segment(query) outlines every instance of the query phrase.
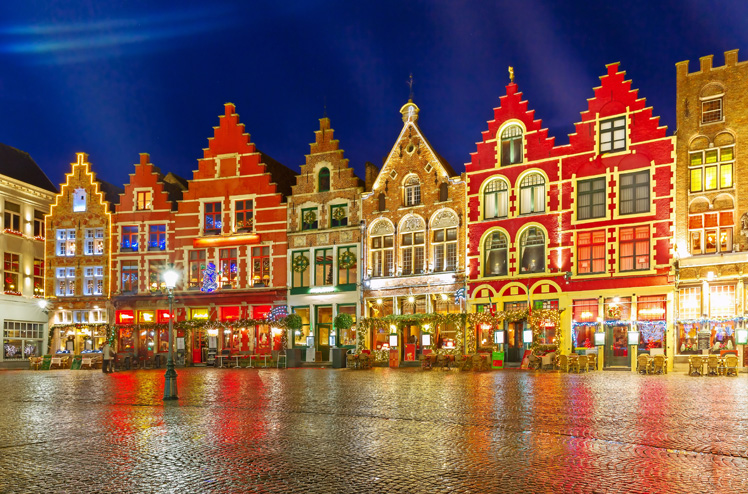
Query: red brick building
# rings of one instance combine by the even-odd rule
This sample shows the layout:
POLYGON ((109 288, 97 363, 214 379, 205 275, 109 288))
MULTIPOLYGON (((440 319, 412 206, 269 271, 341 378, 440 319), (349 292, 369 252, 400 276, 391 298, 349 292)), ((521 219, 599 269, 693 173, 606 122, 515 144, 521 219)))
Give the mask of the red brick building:
MULTIPOLYGON (((491 303, 499 310, 562 308, 561 327, 549 327, 535 337, 548 344, 561 342, 562 351, 595 351, 595 333, 605 333, 604 343, 597 348, 602 365, 629 367, 634 357, 627 342, 629 329, 640 330, 639 352, 659 347, 673 355, 671 270, 672 266, 674 141, 624 77, 617 64, 610 64, 566 146, 557 146, 523 99, 515 83, 510 83, 466 168, 468 182, 469 245, 468 249, 469 295, 474 310, 484 310, 491 303)), ((526 321, 504 322, 507 361, 518 361, 529 344, 526 321)), ((478 346, 490 344, 492 335, 477 329, 478 346)))

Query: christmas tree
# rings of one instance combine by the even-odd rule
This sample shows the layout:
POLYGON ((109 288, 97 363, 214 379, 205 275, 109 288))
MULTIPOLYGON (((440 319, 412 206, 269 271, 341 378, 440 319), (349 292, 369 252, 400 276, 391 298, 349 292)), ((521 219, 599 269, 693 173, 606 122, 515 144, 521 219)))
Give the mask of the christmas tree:
POLYGON ((206 268, 203 274, 202 284, 201 291, 209 293, 214 291, 217 289, 218 285, 216 280, 217 276, 216 267, 214 263, 210 262, 206 268))

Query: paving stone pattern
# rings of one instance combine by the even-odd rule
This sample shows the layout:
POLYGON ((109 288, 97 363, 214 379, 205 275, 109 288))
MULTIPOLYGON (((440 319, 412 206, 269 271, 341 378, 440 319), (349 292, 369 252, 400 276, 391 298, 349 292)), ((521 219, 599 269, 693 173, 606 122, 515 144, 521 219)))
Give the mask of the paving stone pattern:
POLYGON ((578 492, 635 493, 748 492, 748 379, 742 375, 737 378, 694 378, 683 375, 643 376, 622 372, 601 372, 578 375, 508 371, 486 373, 376 369, 369 371, 310 369, 190 369, 179 370, 180 401, 162 405, 163 371, 131 371, 105 375, 96 371, 0 371, 0 492, 216 492, 313 493, 578 492))

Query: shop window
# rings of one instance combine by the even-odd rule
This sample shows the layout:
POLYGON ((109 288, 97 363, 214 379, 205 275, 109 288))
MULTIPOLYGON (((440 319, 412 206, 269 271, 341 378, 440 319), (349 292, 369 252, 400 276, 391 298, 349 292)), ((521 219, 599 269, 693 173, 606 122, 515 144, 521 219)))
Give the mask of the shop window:
POLYGON ((434 272, 456 271, 457 267, 457 228, 443 228, 433 230, 434 266, 434 272))
POLYGON ((626 116, 609 119, 600 122, 600 154, 612 152, 624 151, 626 148, 626 116))
POLYGON ((84 274, 83 285, 83 294, 89 296, 95 296, 102 295, 103 289, 103 266, 88 266, 83 269, 84 274))
POLYGON ((311 208, 302 208, 301 213, 302 226, 301 230, 316 230, 318 227, 318 222, 317 207, 311 208))
POLYGON ((252 274, 253 286, 270 286, 270 246, 264 246, 262 247, 252 247, 252 274))
POLYGON ((369 317, 379 318, 394 314, 394 306, 392 298, 377 298, 375 299, 368 299, 369 317))
POLYGON ((689 230, 691 254, 693 255, 731 252, 733 246, 732 237, 734 221, 733 215, 733 211, 717 211, 700 214, 693 214, 689 215, 689 230))
POLYGON ((679 317, 682 319, 698 319, 702 317, 701 300, 701 287, 695 287, 679 288, 678 300, 679 298, 679 317))
POLYGON ((343 204, 339 205, 334 205, 330 206, 330 227, 339 227, 348 225, 348 221, 347 206, 343 204))
POLYGON ((485 251, 484 276, 505 276, 507 273, 507 264, 508 257, 507 240, 506 235, 500 232, 494 232, 485 240, 485 251))
POLYGON ((306 346, 307 342, 307 337, 311 335, 310 330, 310 311, 309 307, 293 307, 292 312, 300 316, 302 321, 301 328, 294 330, 294 335, 293 339, 294 347, 302 346, 306 346))
POLYGON ((543 176, 538 173, 532 173, 525 176, 520 183, 520 214, 528 214, 544 212, 546 199, 545 188, 545 180, 543 176))
POLYGON ((667 317, 667 302, 665 296, 656 295, 654 296, 641 296, 637 298, 637 320, 642 321, 665 321, 667 317))
POLYGON ((189 277, 189 288, 199 288, 202 283, 203 274, 206 267, 206 250, 191 250, 189 253, 188 269, 189 277))
POLYGON ((510 125, 503 130, 500 137, 501 147, 501 165, 506 166, 521 163, 523 159, 523 132, 521 127, 517 125, 510 125))
POLYGON ((308 255, 307 251, 292 252, 292 288, 305 288, 310 286, 310 271, 308 255), (303 271, 300 267, 304 267, 303 271))
POLYGON ((577 184, 577 220, 586 220, 596 218, 604 218, 606 215, 606 192, 605 177, 600 177, 595 179, 579 181, 577 184))
POLYGON ((95 309, 90 312, 90 318, 89 318, 91 323, 106 323, 107 321, 106 315, 106 311, 101 309, 95 309))
POLYGON ((353 320, 353 325, 348 329, 344 329, 336 328, 339 346, 355 347, 356 343, 356 321, 357 323, 356 305, 339 305, 337 309, 337 314, 348 314, 353 320))
POLYGON ((20 295, 22 287, 19 285, 20 269, 20 255, 14 253, 4 252, 4 293, 9 294, 20 295))
POLYGON ((356 284, 358 280, 357 269, 357 264, 358 260, 356 247, 342 247, 338 249, 338 285, 351 285, 356 284))
POLYGON ((121 243, 121 251, 138 251, 138 226, 122 226, 121 243))
POLYGON ((14 321, 6 319, 3 323, 3 332, 2 336, 3 356, 3 360, 23 360, 32 357, 41 356, 43 351, 43 339, 45 335, 44 324, 24 321, 14 321))
POLYGON ((402 275, 420 274, 424 272, 424 244, 425 240, 424 232, 413 232, 401 234, 402 275))
POLYGON ((44 212, 38 210, 34 210, 34 214, 33 233, 34 237, 38 239, 43 239, 46 235, 46 229, 45 216, 44 212))
POLYGON ((221 235, 222 221, 221 214, 222 206, 221 202, 204 203, 204 235, 221 235))
POLYGON ((408 296, 398 298, 399 304, 400 314, 408 315, 413 314, 425 314, 427 309, 427 300, 426 296, 408 296))
POLYGON ((332 248, 328 248, 324 249, 315 249, 315 286, 325 286, 333 284, 333 267, 332 248))
POLYGON ((508 185, 504 180, 498 179, 494 179, 484 188, 484 219, 505 218, 508 214, 508 185))
POLYGON ((166 269, 166 260, 149 260, 148 268, 149 270, 149 288, 152 292, 166 289, 166 285, 163 279, 163 274, 166 269))
POLYGON ((138 290, 138 261, 121 261, 121 292, 136 293, 138 290))
POLYGON ((713 148, 689 153, 689 174, 690 180, 689 191, 693 193, 697 192, 733 188, 734 184, 733 180, 734 164, 734 148, 732 145, 720 148, 713 148))
POLYGON ((389 235, 385 235, 372 237, 371 244, 372 266, 372 276, 376 277, 393 276, 394 260, 394 235, 389 235))
POLYGON ((254 224, 253 219, 253 200, 240 200, 235 202, 234 223, 237 232, 252 232, 254 224))
POLYGON ((605 273, 606 245, 605 230, 591 232, 580 232, 577 237, 577 274, 583 274, 605 273))
POLYGON ((723 120, 722 102, 722 97, 708 100, 702 102, 701 121, 702 124, 706 124, 720 122, 723 120))
POLYGON ((405 180, 404 185, 404 206, 413 206, 421 204, 421 191, 420 182, 417 176, 411 175, 405 180))
POLYGON ((539 227, 530 227, 523 232, 520 243, 520 268, 522 273, 536 273, 545 271, 545 238, 544 233, 539 227))
POLYGON ((331 183, 331 176, 329 168, 324 167, 320 169, 318 176, 318 188, 319 192, 325 192, 330 191, 331 183))
POLYGON ((57 256, 75 256, 75 249, 76 233, 75 229, 56 229, 56 248, 57 256))
POLYGON ((149 225, 149 236, 148 251, 162 251, 166 249, 166 225, 149 225))
POLYGON ((61 310, 56 312, 55 319, 55 324, 72 324, 73 321, 72 316, 72 311, 66 310, 61 310))
MULTIPOLYGON (((556 340, 556 336, 557 328, 549 321, 541 323, 541 328, 537 336, 537 340, 539 344, 550 345, 557 343, 556 340)), ((532 306, 534 310, 559 310, 559 301, 554 299, 552 300, 534 300, 532 306)))
POLYGON ((735 285, 710 285, 709 302, 709 317, 713 318, 730 317, 735 317, 736 313, 736 308, 735 285))
POLYGON ((45 293, 44 286, 44 260, 40 258, 35 258, 33 268, 33 285, 34 297, 43 298, 45 293))
POLYGON ((86 190, 81 188, 74 189, 73 198, 73 212, 85 212, 87 205, 87 194, 86 190))
POLYGON ((586 342, 594 343, 594 334, 598 328, 599 306, 598 299, 585 299, 583 300, 574 300, 572 314, 572 329, 573 347, 577 348, 585 346, 586 342))
POLYGON ((620 185, 619 189, 620 205, 620 215, 648 213, 650 209, 650 173, 648 169, 643 171, 625 174, 620 175, 620 185))
POLYGON ((231 248, 229 249, 219 249, 219 268, 221 287, 225 289, 230 288, 237 288, 238 278, 237 248, 231 248))
POLYGON ((642 226, 638 227, 624 228, 619 230, 620 271, 626 271, 647 270, 650 266, 650 233, 649 226, 642 226))
POLYGON ((137 191, 136 209, 140 211, 145 210, 150 210, 152 207, 152 191, 148 190, 149 191, 137 191))

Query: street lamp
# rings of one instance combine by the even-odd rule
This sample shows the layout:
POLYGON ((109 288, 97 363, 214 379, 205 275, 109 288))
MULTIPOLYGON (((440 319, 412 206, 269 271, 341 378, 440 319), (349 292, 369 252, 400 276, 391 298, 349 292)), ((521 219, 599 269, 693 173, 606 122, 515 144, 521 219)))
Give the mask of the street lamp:
POLYGON ((163 279, 168 290, 169 310, 168 333, 168 339, 169 351, 167 363, 167 369, 165 375, 164 395, 163 400, 173 400, 178 398, 177 393, 177 374, 175 370, 174 361, 172 334, 173 334, 173 304, 174 296, 173 292, 178 278, 178 273, 171 268, 163 273, 163 279))

